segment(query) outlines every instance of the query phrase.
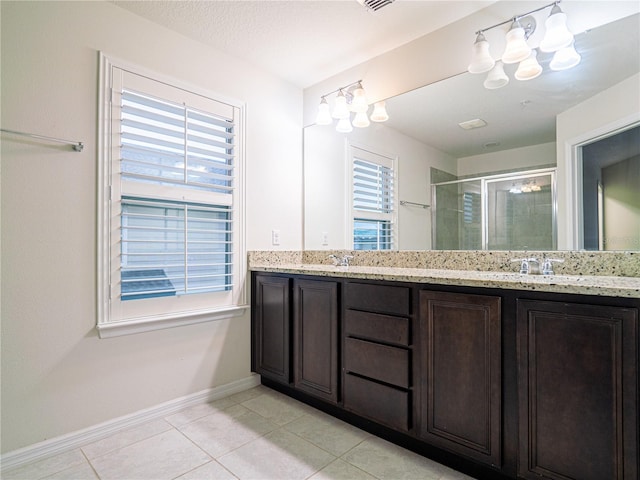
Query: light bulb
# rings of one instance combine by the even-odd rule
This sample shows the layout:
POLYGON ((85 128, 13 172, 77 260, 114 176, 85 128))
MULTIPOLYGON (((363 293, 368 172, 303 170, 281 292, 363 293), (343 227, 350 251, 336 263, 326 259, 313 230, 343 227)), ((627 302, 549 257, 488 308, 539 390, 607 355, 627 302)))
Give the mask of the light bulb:
POLYGON ((389 117, 387 113, 384 101, 374 103, 374 109, 371 115, 370 120, 376 122, 383 122, 388 121, 389 117))
POLYGON ((517 63, 529 57, 531 49, 526 42, 524 29, 516 19, 512 24, 511 28, 506 35, 506 40, 507 42, 506 47, 501 59, 504 64, 508 64, 517 63))
POLYGON ((514 75, 517 80, 525 81, 530 80, 536 78, 542 74, 542 68, 537 60, 537 53, 535 49, 533 49, 529 57, 521 62, 520 63, 517 70, 514 75))
POLYGON ((476 40, 473 46, 473 51, 471 63, 468 67, 468 71, 475 74, 487 72, 494 67, 495 63, 489 52, 489 44, 486 40, 482 32, 480 32, 477 36, 476 40))
POLYGON ((553 57, 551 61, 549 66, 551 70, 558 71, 569 69, 577 65, 581 62, 581 57, 575 49, 573 43, 567 47, 561 49, 556 52, 553 57))
POLYGON ((337 123, 336 127, 336 131, 342 133, 348 133, 352 132, 353 129, 349 117, 345 117, 347 118, 341 118, 337 123))
POLYGON ((574 38, 573 34, 568 29, 566 24, 567 18, 558 5, 556 3, 553 7, 548 18, 546 19, 545 24, 546 32, 539 46, 540 50, 544 52, 554 52, 568 46, 573 42, 574 38))
POLYGON ((357 88, 353 92, 353 97, 351 105, 351 111, 358 113, 362 113, 368 111, 368 103, 366 97, 365 91, 359 82, 357 88))
POLYGON ((370 122, 366 112, 359 112, 355 114, 354 119, 352 123, 354 127, 361 128, 365 128, 369 126, 370 122))
POLYGON ((347 104, 347 101, 341 89, 336 98, 334 108, 332 115, 333 118, 340 119, 349 118, 350 114, 347 104))
POLYGON ((325 98, 323 96, 319 105, 316 120, 316 125, 329 125, 333 122, 331 115, 330 108, 325 98))
POLYGON ((505 74, 504 69, 502 62, 496 62, 495 66, 489 73, 484 83, 484 87, 488 89, 495 89, 503 87, 509 83, 509 77, 505 74))

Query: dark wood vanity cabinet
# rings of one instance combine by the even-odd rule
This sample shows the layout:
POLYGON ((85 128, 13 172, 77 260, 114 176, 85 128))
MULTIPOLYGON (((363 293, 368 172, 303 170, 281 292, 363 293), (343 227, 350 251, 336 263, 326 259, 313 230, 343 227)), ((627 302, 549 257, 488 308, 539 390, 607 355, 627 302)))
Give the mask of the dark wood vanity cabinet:
POLYGON ((405 286, 394 286, 346 281, 344 285, 343 357, 343 404, 345 409, 397 430, 407 432, 411 426, 412 371, 411 304, 411 289, 405 286))
POLYGON ((532 300, 518 300, 518 328, 519 454, 518 473, 522 478, 538 479, 629 480, 638 480, 638 309, 532 300))
POLYGON ((478 478, 523 479, 638 480, 640 458, 639 393, 639 299, 449 286, 253 272, 252 280, 252 366, 264 383, 366 429, 478 478))
POLYGON ((295 388, 333 403, 338 402, 338 378, 339 374, 338 353, 338 283, 331 281, 325 281, 294 279, 293 284, 293 332, 294 384, 295 388))
POLYGON ((419 292, 420 309, 419 320, 420 352, 418 368, 420 372, 420 392, 418 436, 434 444, 493 466, 501 466, 501 406, 502 384, 501 359, 501 297, 424 290, 419 292))
POLYGON ((290 351, 290 334, 291 278, 267 274, 253 276, 252 303, 252 370, 267 378, 287 385, 291 378, 290 351))

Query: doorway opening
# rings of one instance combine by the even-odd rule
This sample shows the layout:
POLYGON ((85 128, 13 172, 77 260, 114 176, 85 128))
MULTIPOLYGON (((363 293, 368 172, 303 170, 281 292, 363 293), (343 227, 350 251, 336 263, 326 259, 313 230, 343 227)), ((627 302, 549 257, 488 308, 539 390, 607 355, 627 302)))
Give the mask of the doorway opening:
POLYGON ((636 124, 581 146, 582 175, 583 249, 588 250, 640 250, 640 125, 636 124))

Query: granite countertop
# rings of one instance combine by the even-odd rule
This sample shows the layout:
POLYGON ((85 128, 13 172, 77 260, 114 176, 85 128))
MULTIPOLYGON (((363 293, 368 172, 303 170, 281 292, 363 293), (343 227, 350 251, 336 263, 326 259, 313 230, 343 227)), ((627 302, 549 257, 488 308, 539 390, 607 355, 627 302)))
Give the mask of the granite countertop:
POLYGON ((484 271, 414 268, 404 268, 380 266, 354 266, 344 267, 320 264, 276 263, 251 263, 249 269, 253 271, 314 275, 320 276, 393 281, 446 285, 465 286, 562 293, 632 298, 640 298, 640 277, 561 275, 524 275, 517 273, 484 271))

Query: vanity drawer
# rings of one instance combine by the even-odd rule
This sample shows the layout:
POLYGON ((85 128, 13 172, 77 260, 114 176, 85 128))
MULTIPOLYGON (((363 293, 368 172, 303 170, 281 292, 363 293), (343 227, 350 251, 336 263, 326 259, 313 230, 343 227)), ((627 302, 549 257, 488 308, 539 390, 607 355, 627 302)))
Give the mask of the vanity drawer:
POLYGON ((406 349, 388 346, 352 338, 345 338, 344 367, 347 372, 351 372, 390 384, 405 388, 409 388, 409 353, 406 349))
POLYGON ((410 289, 407 287, 384 285, 347 282, 345 285, 345 293, 344 297, 347 308, 366 311, 402 315, 409 315, 411 303, 410 300, 410 289))
POLYGON ((344 322, 344 331, 346 335, 388 343, 409 346, 410 340, 410 323, 408 318, 391 316, 359 311, 353 310, 346 310, 344 322))
POLYGON ((405 431, 409 430, 409 393, 395 388, 379 384, 347 373, 344 380, 344 407, 348 410, 399 430, 405 431))

